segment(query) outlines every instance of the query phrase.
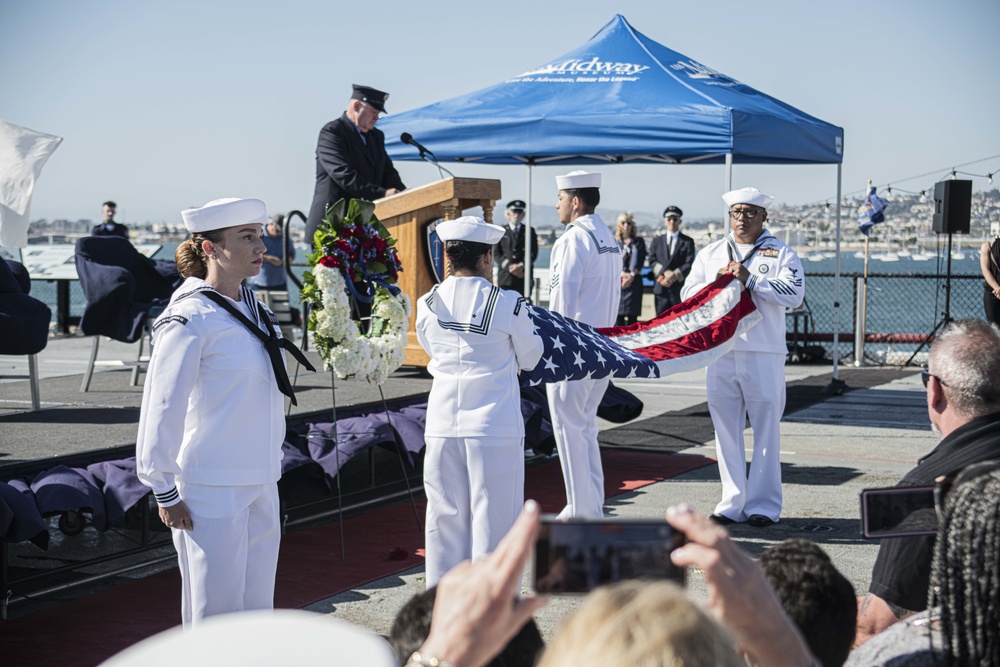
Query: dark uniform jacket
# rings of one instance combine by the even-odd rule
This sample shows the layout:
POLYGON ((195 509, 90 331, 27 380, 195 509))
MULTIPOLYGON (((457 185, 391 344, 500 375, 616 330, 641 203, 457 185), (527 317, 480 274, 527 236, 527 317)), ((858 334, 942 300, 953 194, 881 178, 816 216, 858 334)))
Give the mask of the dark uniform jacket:
POLYGON ((316 229, 322 221, 327 207, 341 199, 357 198, 372 201, 384 197, 387 189, 394 188, 401 190, 405 187, 385 150, 384 134, 375 127, 366 134, 363 142, 359 132, 346 114, 326 124, 320 131, 316 153, 316 182, 313 200, 306 225, 306 238, 311 243, 316 229))
MULTIPOLYGON (((517 277, 510 274, 507 267, 511 264, 524 263, 524 246, 526 225, 522 224, 519 225, 516 233, 507 225, 504 230, 504 235, 494 247, 494 255, 498 268, 498 286, 504 289, 512 289, 523 295, 524 277, 517 277)), ((533 265, 538 255, 538 246, 536 230, 532 227, 531 234, 531 264, 533 265)))
POLYGON ((653 281, 668 270, 679 269, 683 277, 668 288, 654 282, 654 292, 657 314, 681 301, 680 293, 684 284, 684 280, 690 272, 695 258, 695 245, 692 238, 680 232, 672 255, 668 252, 668 244, 669 234, 661 235, 653 238, 648 251, 648 264, 653 270, 653 281))

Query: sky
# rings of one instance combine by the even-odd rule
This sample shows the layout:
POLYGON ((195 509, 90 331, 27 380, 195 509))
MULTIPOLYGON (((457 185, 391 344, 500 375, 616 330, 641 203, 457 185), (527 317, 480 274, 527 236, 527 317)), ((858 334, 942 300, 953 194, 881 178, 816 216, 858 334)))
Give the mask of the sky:
MULTIPOLYGON (((309 209, 315 180, 315 149, 319 128, 343 112, 354 82, 389 91, 388 112, 399 112, 482 89, 543 64, 581 45, 619 12, 640 32, 668 47, 844 130, 843 192, 859 192, 869 178, 879 185, 920 192, 945 176, 955 166, 1000 154, 1000 1, 883 0, 822 2, 802 0, 596 1, 410 2, 256 1, 173 0, 165 3, 88 0, 0 0, 0 119, 65 138, 36 183, 30 218, 99 219, 102 201, 117 200, 120 221, 180 223, 179 211, 221 197, 260 197, 272 213, 309 209)), ((719 215, 725 180, 722 165, 620 165, 586 169, 604 172, 601 210, 609 220, 622 210, 660 213, 667 204, 682 206, 688 218, 719 215)), ((836 166, 734 166, 733 187, 753 185, 784 203, 803 204, 836 199, 836 166)), ((527 171, 523 166, 449 165, 458 176, 501 179, 504 200, 526 197, 527 171)), ((570 167, 535 168, 532 203, 537 207, 555 207, 554 177, 570 167)), ((411 187, 439 179, 437 170, 425 163, 396 161, 404 182, 411 187)), ((1000 170, 1000 156, 957 169, 978 175, 1000 170)), ((974 190, 996 187, 975 176, 974 190)))

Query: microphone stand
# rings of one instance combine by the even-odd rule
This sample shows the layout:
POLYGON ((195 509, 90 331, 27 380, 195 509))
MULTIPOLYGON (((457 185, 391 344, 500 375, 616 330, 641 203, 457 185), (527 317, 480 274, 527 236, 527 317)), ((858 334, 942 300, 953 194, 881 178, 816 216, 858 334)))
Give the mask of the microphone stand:
POLYGON ((439 171, 439 174, 443 180, 446 172, 453 180, 456 176, 449 170, 440 165, 431 151, 420 149, 419 152, 421 158, 437 167, 439 171))

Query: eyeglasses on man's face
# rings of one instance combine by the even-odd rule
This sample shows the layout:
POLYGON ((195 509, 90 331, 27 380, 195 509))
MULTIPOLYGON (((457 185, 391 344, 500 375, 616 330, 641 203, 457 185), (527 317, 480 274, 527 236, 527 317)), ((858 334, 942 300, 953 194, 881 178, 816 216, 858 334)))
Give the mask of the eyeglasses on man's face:
POLYGON ((755 208, 732 208, 730 211, 730 216, 735 219, 743 218, 744 219, 754 219, 760 215, 763 211, 763 209, 755 208))
POLYGON ((924 387, 927 388, 930 378, 933 377, 943 386, 948 386, 939 376, 932 374, 927 370, 921 370, 921 379, 924 387))

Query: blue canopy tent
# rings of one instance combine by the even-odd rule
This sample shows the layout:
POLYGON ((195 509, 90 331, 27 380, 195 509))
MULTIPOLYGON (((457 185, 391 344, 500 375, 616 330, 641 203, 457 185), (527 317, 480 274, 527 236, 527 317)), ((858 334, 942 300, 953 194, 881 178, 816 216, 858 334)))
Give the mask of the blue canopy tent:
MULTIPOLYGON (((420 160, 424 155, 400 140, 401 132, 409 133, 429 148, 438 161, 498 164, 525 164, 529 166, 528 201, 531 206, 531 165, 618 163, 725 163, 725 190, 731 189, 733 164, 837 164, 837 280, 835 290, 839 290, 840 208, 843 130, 802 112, 660 44, 635 30, 621 15, 617 15, 584 45, 535 69, 480 91, 385 117, 379 125, 386 135, 386 149, 393 160, 420 160)), ((835 294, 834 378, 837 372, 839 294, 835 294)))

